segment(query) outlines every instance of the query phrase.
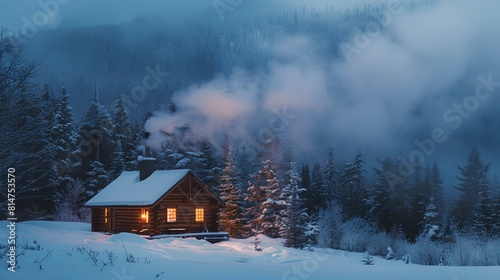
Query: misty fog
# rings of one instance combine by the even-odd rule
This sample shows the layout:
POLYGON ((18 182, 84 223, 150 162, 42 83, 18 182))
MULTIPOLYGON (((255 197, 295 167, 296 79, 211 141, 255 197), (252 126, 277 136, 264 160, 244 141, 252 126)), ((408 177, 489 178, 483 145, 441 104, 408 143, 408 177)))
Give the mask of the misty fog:
POLYGON ((49 84, 56 89, 66 85, 76 114, 79 118, 87 108, 97 86, 104 105, 110 106, 119 95, 129 95, 148 73, 147 67, 169 73, 167 77, 129 108, 131 116, 140 122, 148 110, 154 114, 144 125, 151 136, 146 143, 154 148, 176 140, 181 146, 184 141, 207 139, 217 146, 228 138, 241 146, 251 146, 267 137, 282 137, 295 147, 297 160, 308 162, 320 160, 328 148, 333 146, 340 162, 350 160, 357 151, 363 151, 368 162, 373 163, 376 157, 401 156, 411 161, 413 155, 424 155, 425 164, 439 163, 447 186, 455 182, 456 166, 464 164, 470 147, 478 146, 485 161, 492 163, 492 177, 500 167, 500 115, 498 110, 500 103, 500 34, 498 14, 500 2, 484 0, 478 1, 325 1, 284 0, 264 1, 118 1, 58 1, 46 23, 36 26, 36 13, 45 9, 36 2, 0 0, 0 25, 21 36, 26 58, 41 63, 37 82, 49 84), (271 131, 277 135, 263 136, 262 131, 271 131), (175 113, 169 111, 169 104, 175 104, 175 113))

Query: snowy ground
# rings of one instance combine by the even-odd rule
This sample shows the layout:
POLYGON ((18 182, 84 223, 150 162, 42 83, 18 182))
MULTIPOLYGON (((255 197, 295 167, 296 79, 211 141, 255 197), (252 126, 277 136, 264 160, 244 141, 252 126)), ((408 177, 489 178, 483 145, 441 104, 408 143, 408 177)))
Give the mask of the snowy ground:
MULTIPOLYGON (((90 224, 38 221, 17 223, 18 246, 31 247, 31 249, 17 248, 18 267, 14 273, 7 270, 6 256, 1 259, 0 279, 45 279, 49 280, 64 279, 105 279, 116 280, 171 279, 179 280, 188 279, 248 280, 287 279, 292 280, 315 279, 347 279, 351 280, 384 279, 413 280, 428 279, 455 280, 478 279, 500 279, 500 267, 443 267, 406 264, 400 261, 388 261, 376 257, 374 265, 368 266, 362 264, 363 254, 331 250, 318 249, 314 252, 285 248, 281 244, 282 240, 275 240, 262 236, 262 252, 253 251, 252 239, 242 240, 234 240, 214 244, 194 239, 170 239, 146 240, 137 235, 122 233, 113 236, 90 232, 90 224), (127 262, 124 247, 129 255, 135 257, 135 262, 127 262), (116 255, 111 266, 107 252, 116 255), (96 257, 97 265, 93 262, 92 257, 96 257), (39 245, 39 250, 33 250, 39 245)), ((9 232, 6 221, 0 221, 0 249, 5 248, 9 232)))

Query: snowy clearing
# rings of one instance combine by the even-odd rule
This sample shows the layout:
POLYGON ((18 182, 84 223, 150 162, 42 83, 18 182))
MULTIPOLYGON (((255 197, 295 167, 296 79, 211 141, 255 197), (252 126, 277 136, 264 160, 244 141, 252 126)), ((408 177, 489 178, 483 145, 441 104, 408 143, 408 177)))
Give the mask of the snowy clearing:
MULTIPOLYGON (((218 279, 222 280, 245 279, 287 279, 291 280, 306 279, 385 279, 401 279, 410 280, 430 279, 455 280, 478 279, 499 279, 500 267, 446 267, 406 264, 401 261, 388 261, 374 256, 374 266, 363 265, 364 254, 332 250, 318 249, 313 252, 282 247, 283 239, 272 239, 262 236, 261 253, 253 250, 252 238, 243 240, 232 240, 215 244, 193 238, 185 239, 167 239, 147 240, 135 234, 123 233, 112 235, 90 232, 90 224, 65 222, 30 221, 17 224, 17 257, 18 267, 15 273, 7 271, 6 257, 3 255, 0 273, 0 279, 95 279, 134 280, 145 279, 218 279), (125 251, 128 255, 128 262, 125 251)), ((7 221, 0 221, 0 246, 2 254, 5 250, 9 232, 7 221)))

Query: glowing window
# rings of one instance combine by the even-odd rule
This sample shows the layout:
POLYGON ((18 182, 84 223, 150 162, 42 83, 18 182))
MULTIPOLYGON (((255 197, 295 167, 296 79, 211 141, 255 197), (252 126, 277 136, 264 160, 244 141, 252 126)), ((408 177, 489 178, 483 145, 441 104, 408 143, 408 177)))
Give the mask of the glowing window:
POLYGON ((167 222, 176 222, 176 208, 167 208, 167 222))
POLYGON ((104 211, 104 222, 107 223, 108 223, 108 208, 105 208, 104 211))
POLYGON ((196 222, 200 222, 204 221, 204 209, 200 208, 196 208, 195 216, 195 220, 196 222))
POLYGON ((142 209, 141 212, 141 217, 143 221, 143 222, 148 223, 149 221, 149 213, 148 209, 142 209))

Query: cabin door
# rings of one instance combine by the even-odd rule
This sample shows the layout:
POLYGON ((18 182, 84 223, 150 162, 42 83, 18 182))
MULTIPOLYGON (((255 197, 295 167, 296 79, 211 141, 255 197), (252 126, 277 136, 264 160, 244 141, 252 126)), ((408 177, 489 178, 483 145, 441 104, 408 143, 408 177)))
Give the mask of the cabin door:
POLYGON ((105 220, 104 218, 105 224, 105 231, 108 232, 114 232, 115 230, 115 212, 116 212, 114 208, 105 208, 105 214, 104 212, 105 220))

